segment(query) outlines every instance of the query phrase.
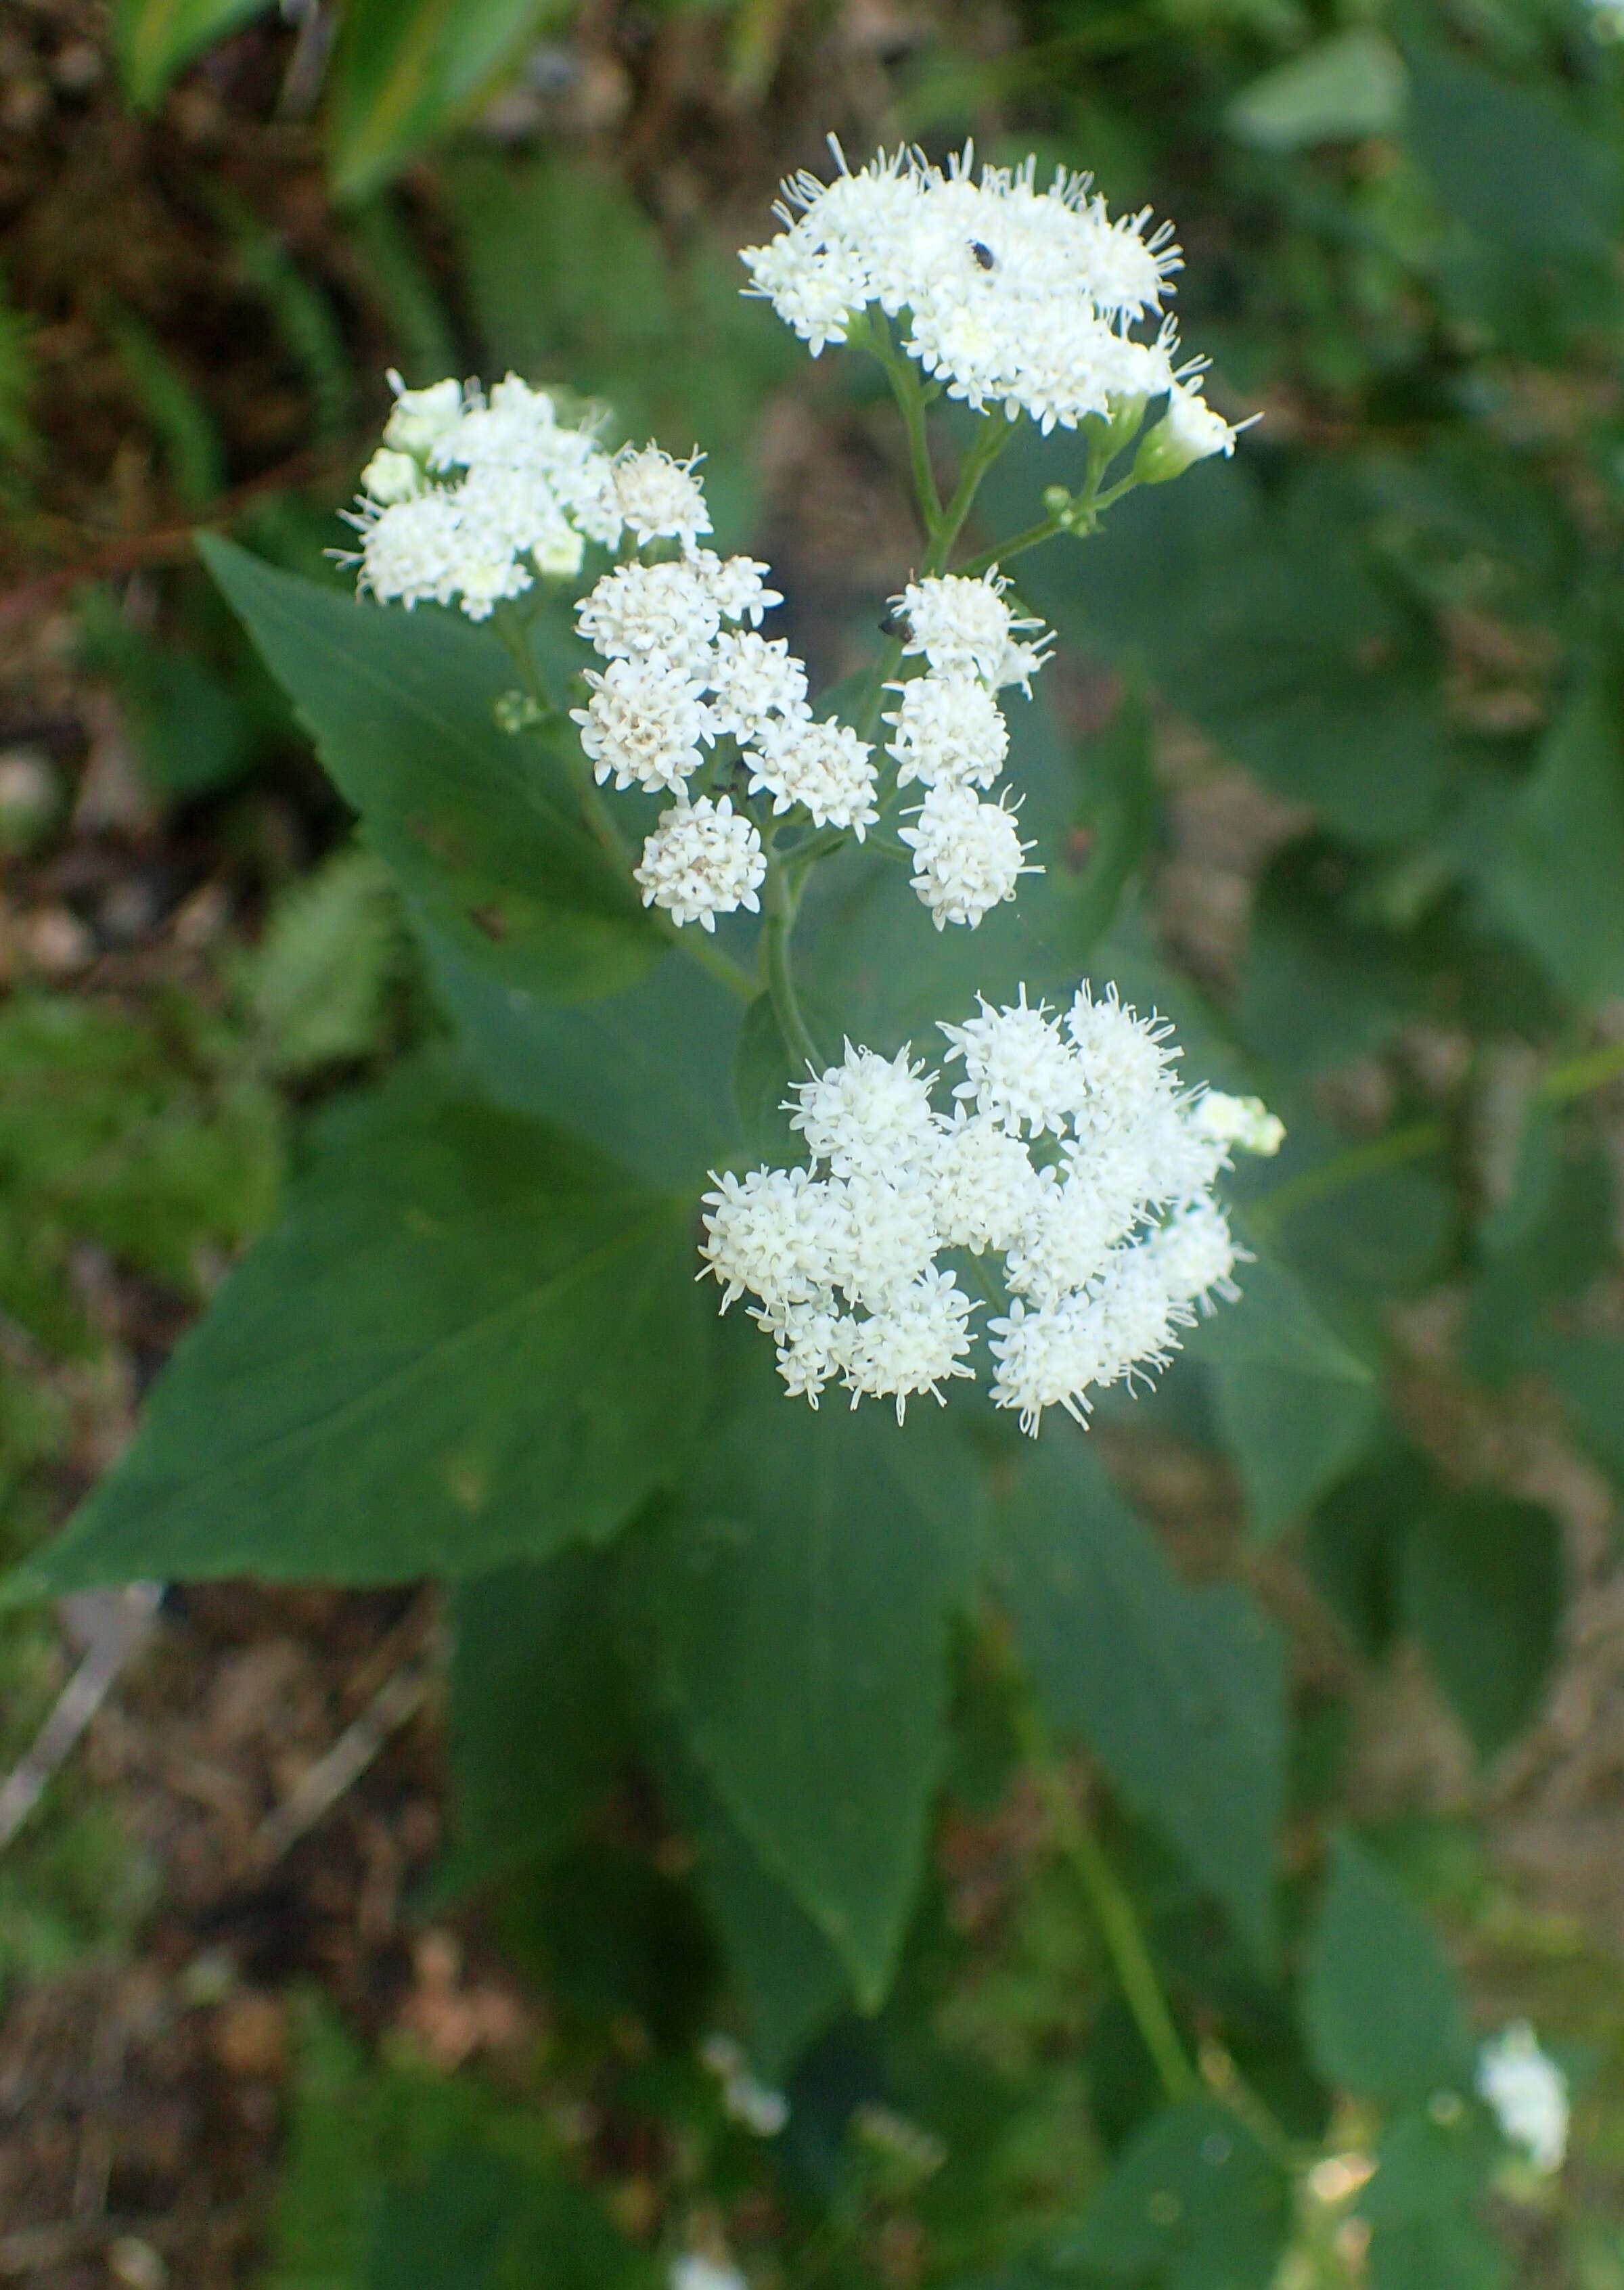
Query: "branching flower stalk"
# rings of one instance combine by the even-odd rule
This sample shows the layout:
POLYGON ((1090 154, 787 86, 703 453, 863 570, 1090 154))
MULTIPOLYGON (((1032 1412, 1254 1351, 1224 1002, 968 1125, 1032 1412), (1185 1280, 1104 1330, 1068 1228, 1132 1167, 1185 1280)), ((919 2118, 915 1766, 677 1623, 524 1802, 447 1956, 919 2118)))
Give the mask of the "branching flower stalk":
POLYGON ((588 830, 668 938, 742 997, 767 995, 791 1066, 790 1109, 810 1165, 717 1176, 705 1204, 704 1266, 772 1339, 787 1390, 815 1405, 826 1386, 905 1404, 969 1374, 974 1314, 985 1311, 994 1400, 1034 1433, 1053 1405, 1084 1423, 1097 1389, 1154 1374, 1198 1315, 1232 1294, 1238 1255, 1212 1186, 1236 1150, 1273 1151, 1281 1131, 1257 1106, 1178 1085, 1169 1028, 1084 983, 1064 1012, 1018 1000, 940 1026, 962 1074, 939 1108, 923 1061, 847 1045, 835 1065, 807 1024, 794 974, 794 925, 814 869, 852 845, 903 865, 935 931, 974 929, 1044 867, 1006 786, 1008 694, 1028 695, 1051 643, 1001 570, 1007 558, 1055 537, 1086 537, 1123 494, 1233 449, 1235 431, 1204 402, 1199 362, 1181 362, 1166 305, 1181 256, 1148 212, 1114 221, 1085 178, 975 167, 969 149, 940 169, 904 150, 852 172, 835 146, 836 175, 787 183, 776 237, 742 253, 751 285, 818 355, 837 342, 874 356, 895 397, 924 545, 918 569, 892 602, 888 637, 846 717, 817 707, 804 665, 763 623, 782 601, 764 563, 716 554, 697 453, 679 461, 654 444, 609 452, 601 412, 508 376, 489 394, 452 380, 416 392, 401 388, 356 518, 362 587, 409 610, 428 602, 494 622, 523 687, 499 722, 539 735, 564 758, 588 830), (1081 481, 1049 491, 1044 522, 955 564, 984 478, 1022 422, 1077 436, 1081 481), (586 652, 567 711, 545 688, 532 650, 529 614, 566 583, 586 652), (930 416, 946 401, 978 416, 944 499, 930 416), (719 919, 758 917, 752 966, 715 940, 719 919), (621 831, 622 802, 656 807, 636 854, 621 831), (582 588, 588 548, 606 553, 606 568, 582 588))

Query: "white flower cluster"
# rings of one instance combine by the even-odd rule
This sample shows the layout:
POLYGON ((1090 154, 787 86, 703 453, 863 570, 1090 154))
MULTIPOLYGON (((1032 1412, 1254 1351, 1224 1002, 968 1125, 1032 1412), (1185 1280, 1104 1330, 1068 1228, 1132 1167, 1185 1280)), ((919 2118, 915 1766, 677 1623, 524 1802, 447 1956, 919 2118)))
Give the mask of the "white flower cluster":
POLYGON ((860 839, 877 817, 873 749, 845 726, 813 718, 804 664, 759 629, 764 613, 783 599, 764 583, 768 567, 744 556, 724 559, 696 543, 709 524, 692 465, 676 465, 652 447, 614 464, 620 498, 644 505, 641 524, 624 511, 639 540, 666 537, 681 542, 680 554, 654 563, 632 558, 605 573, 578 607, 577 627, 605 665, 587 674, 588 703, 572 712, 597 782, 676 797, 647 839, 635 877, 647 903, 713 932, 716 914, 756 908, 766 861, 756 827, 726 793, 692 799, 688 784, 722 740, 736 741, 748 794, 770 796, 775 814, 800 806, 816 827, 849 829, 860 839), (679 485, 692 496, 685 505, 676 499, 679 485))
POLYGON ((790 2110, 786 2094, 755 2077, 743 2047, 731 2036, 718 2030, 707 2037, 700 2047, 700 2062, 720 2082, 724 2113, 755 2135, 763 2139, 776 2137, 787 2125, 790 2110))
POLYGON ((794 1088, 793 1118, 812 1166, 717 1175, 704 1201, 702 1259, 723 1289, 722 1309, 748 1293, 750 1315, 774 1340, 786 1389, 813 1403, 836 1381, 852 1397, 893 1397, 900 1422, 908 1398, 970 1373, 972 1301, 935 1260, 945 1250, 1001 1255, 1009 1309, 989 1322, 993 1399, 1036 1435, 1044 1409, 1058 1405, 1083 1422, 1093 1390, 1160 1367, 1213 1295, 1232 1297, 1236 1249, 1212 1186, 1235 1148, 1272 1153, 1284 1133, 1256 1101, 1179 1093, 1166 1022, 1138 1016, 1109 987, 1097 997, 1084 982, 1062 1021, 1025 999, 940 1028, 962 1071, 950 1113, 934 1108, 924 1064, 846 1045, 843 1061, 794 1088))
POLYGON ((1112 221, 1087 177, 1060 171, 1046 192, 1036 189, 1035 158, 1015 170, 974 167, 971 147, 938 169, 917 152, 882 153, 854 175, 831 137, 838 172, 829 184, 806 172, 788 180, 776 211, 785 228, 768 244, 742 252, 754 286, 818 356, 825 343, 845 341, 855 316, 870 306, 903 323, 902 346, 927 373, 980 412, 1002 405, 1011 420, 1026 412, 1045 432, 1170 392, 1174 404, 1201 406, 1209 452, 1230 451, 1233 434, 1202 402, 1199 364, 1178 367, 1174 329, 1160 315, 1181 258, 1166 224, 1152 228, 1148 211, 1112 221), (1157 323, 1152 340, 1134 340, 1131 327, 1148 318, 1157 323))
POLYGON ((587 540, 613 547, 638 505, 620 496, 628 465, 597 444, 590 419, 580 427, 563 419, 556 398, 510 374, 484 399, 476 386, 449 379, 420 390, 406 390, 392 372, 396 400, 380 448, 364 471, 361 510, 349 519, 362 535, 360 584, 385 602, 460 604, 468 618, 484 621, 500 601, 521 595, 537 576, 563 580, 578 572, 587 540))
POLYGON ((1048 657, 1040 622, 1016 615, 1006 597, 1006 585, 995 568, 980 580, 949 574, 910 583, 891 605, 908 629, 904 656, 923 656, 924 673, 887 687, 897 695, 897 710, 884 719, 895 733, 887 749, 896 763, 899 788, 917 781, 925 789, 914 828, 901 829, 900 839, 915 852, 914 887, 940 930, 949 923, 975 926, 994 906, 1014 897, 1020 875, 1043 869, 1027 867, 1014 815, 1002 802, 981 801, 975 790, 990 787, 1003 771, 1010 738, 996 693, 1015 684, 1029 694, 1031 677, 1048 657))
POLYGON ((1560 2170, 1566 2155, 1570 2110, 1567 2081, 1560 2068, 1543 2052, 1529 2022, 1524 2020, 1509 2024, 1499 2037, 1481 2046, 1475 2077, 1477 2093, 1494 2115, 1507 2142, 1524 2148, 1537 2171, 1547 2175, 1560 2170))

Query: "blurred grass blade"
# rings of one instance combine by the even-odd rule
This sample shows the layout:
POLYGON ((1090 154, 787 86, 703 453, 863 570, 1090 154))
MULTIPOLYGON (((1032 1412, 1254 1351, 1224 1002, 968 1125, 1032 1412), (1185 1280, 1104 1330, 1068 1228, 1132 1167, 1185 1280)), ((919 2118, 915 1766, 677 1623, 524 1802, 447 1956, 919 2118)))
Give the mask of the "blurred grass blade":
POLYGON ((132 312, 114 303, 107 310, 106 324, 131 388, 161 443, 175 492, 188 510, 204 508, 225 488, 226 470, 224 449, 212 416, 191 384, 149 328, 132 312))
POLYGON ((114 38, 122 83, 132 102, 140 108, 155 108, 176 74, 204 49, 236 30, 268 7, 270 0, 117 0, 114 14, 114 38))
POLYGON ((360 198, 386 181, 417 148, 447 127, 479 99, 543 21, 565 12, 560 0, 352 0, 346 12, 327 86, 330 166, 333 188, 341 198, 360 198))

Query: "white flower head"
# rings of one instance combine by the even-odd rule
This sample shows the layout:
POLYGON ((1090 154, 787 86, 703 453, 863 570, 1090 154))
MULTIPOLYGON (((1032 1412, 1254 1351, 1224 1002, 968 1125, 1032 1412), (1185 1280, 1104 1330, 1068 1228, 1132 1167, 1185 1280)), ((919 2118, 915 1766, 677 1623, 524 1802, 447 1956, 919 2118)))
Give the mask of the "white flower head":
POLYGON ((701 484, 694 473, 700 456, 697 452, 681 463, 652 442, 642 449, 625 448, 612 461, 614 499, 621 519, 641 546, 660 539, 676 539, 692 551, 700 536, 713 529, 701 484))
POLYGON ((1172 1304, 1180 1310, 1196 1305, 1204 1315, 1212 1314, 1214 1295, 1236 1301, 1240 1293, 1233 1278, 1238 1253, 1226 1217, 1220 1205, 1208 1195, 1201 1195, 1175 1210, 1145 1244, 1167 1289, 1172 1304))
POLYGON ((978 996, 979 1014, 958 1026, 943 1021, 940 1028, 948 1042, 948 1061, 963 1061, 965 1077, 955 1085, 954 1095, 992 1121, 1018 1133, 1063 1133, 1084 1101, 1084 1081, 1077 1061, 1044 1005, 1028 1005, 1024 985, 1015 1004, 996 1009, 978 996))
POLYGON ((899 787, 917 781, 928 788, 945 783, 983 788, 990 786, 1002 771, 1009 749, 1008 727, 991 689, 972 669, 962 669, 940 674, 931 674, 888 687, 899 694, 897 709, 884 719, 896 733, 886 751, 897 761, 899 787))
POLYGON ((946 781, 930 788, 918 811, 916 828, 900 829, 899 839, 916 853, 912 885, 939 930, 950 924, 976 927, 994 907, 1014 898, 1020 876, 1044 870, 1023 863, 1032 845, 1020 842, 1015 815, 1002 805, 981 801, 965 786, 946 781))
POLYGON ((400 602, 408 611, 427 600, 448 605, 457 594, 460 560, 460 520, 451 498, 438 492, 389 506, 362 525, 361 584, 381 602, 400 602))
POLYGON ((748 2290, 745 2278, 736 2267, 718 2262, 700 2254, 691 2253, 672 2260, 668 2272, 668 2290, 748 2290))
POLYGON ((612 659, 605 672, 587 671, 591 697, 587 709, 570 711, 580 729, 581 746, 600 785, 612 775, 617 791, 635 786, 647 792, 679 792, 701 763, 700 742, 709 736, 710 725, 699 684, 658 654, 649 659, 612 659))
POLYGON ((752 628, 758 628, 765 612, 784 602, 781 594, 764 585, 770 566, 743 555, 723 559, 708 549, 695 549, 685 558, 691 571, 723 621, 735 624, 748 621, 752 628))
POLYGON ((716 801, 705 797, 666 810, 644 843, 642 861, 632 872, 645 907, 654 905, 669 913, 677 926, 697 920, 707 932, 714 932, 716 915, 739 910, 759 911, 758 888, 766 873, 766 861, 756 829, 747 817, 734 813, 726 795, 716 801))
POLYGON ((696 674, 708 674, 711 646, 720 629, 720 610, 701 573, 690 560, 679 559, 652 564, 635 562, 620 565, 602 577, 577 609, 577 629, 602 658, 657 657, 696 674))
POLYGON ((927 1076, 923 1061, 910 1061, 907 1045, 891 1061, 867 1048, 854 1048, 848 1039, 841 1062, 792 1087, 791 1128, 800 1133, 815 1163, 828 1165, 836 1176, 889 1173, 902 1165, 929 1158, 938 1126, 928 1092, 935 1076, 927 1076))
POLYGON ((1567 2081, 1562 2070, 1540 2047, 1531 2024, 1524 2019, 1507 2027, 1501 2035, 1480 2046, 1475 2082, 1477 2093, 1492 2111, 1507 2142, 1524 2148, 1537 2171, 1549 2175, 1561 2168, 1566 2155, 1570 2110, 1567 2081))
POLYGON ((787 719, 764 722, 756 732, 756 748, 744 757, 750 767, 749 793, 766 792, 772 797, 775 814, 798 805, 808 812, 817 827, 829 825, 852 830, 860 843, 878 817, 872 749, 850 728, 836 723, 787 719))
POLYGON ((1083 1117, 1085 1126, 1097 1132, 1122 1129, 1143 1118, 1167 1093, 1166 1072, 1179 1054, 1170 1024, 1155 1013, 1142 1020, 1132 1006, 1122 1004, 1113 983, 1097 998, 1085 980, 1079 989, 1066 1018, 1066 1029, 1077 1051, 1089 1093, 1083 1117))
MULTIPOLYGON (((1016 639, 1042 630, 1041 621, 1017 614, 1007 600, 1008 583, 994 567, 977 580, 958 574, 930 576, 907 585, 891 605, 908 625, 904 654, 923 654, 933 673, 970 672, 995 689, 1004 682, 1029 679, 1036 659, 1013 676, 1005 673, 1016 639)), ((1025 646, 1021 654, 1023 661, 1033 648, 1025 646)))
POLYGON ((894 1397, 899 1426, 905 1421, 907 1398, 927 1392, 945 1405, 944 1382, 974 1373, 964 1361, 972 1341, 969 1318, 974 1306, 957 1288, 953 1274, 932 1268, 885 1308, 854 1325, 844 1368, 853 1408, 863 1397, 894 1397))
POLYGON ((707 674, 710 692, 709 710, 716 731, 744 741, 766 737, 773 729, 804 719, 810 712, 807 706, 808 679, 804 663, 790 653, 786 640, 766 638, 752 629, 727 629, 717 637, 707 674))
POLYGON ((383 431, 384 446, 421 459, 427 457, 442 438, 460 423, 464 412, 465 385, 452 377, 417 390, 407 390, 400 374, 391 368, 387 378, 396 400, 383 431))
POLYGON ((384 507, 412 500, 423 492, 426 480, 419 460, 408 453, 380 445, 363 469, 360 479, 361 490, 368 500, 384 507))
POLYGON ((1003 1253, 1015 1245, 1024 1227, 1038 1212, 1043 1190, 1027 1148, 1017 1133, 960 1104, 937 1146, 930 1172, 936 1221, 944 1245, 964 1247, 979 1255, 989 1247, 1003 1253))
POLYGON ((1195 1133, 1225 1147, 1264 1157, 1272 1157, 1279 1151, 1286 1134, 1284 1123, 1258 1097, 1233 1097, 1209 1088, 1199 1094, 1190 1109, 1189 1119, 1195 1133))
POLYGON ((716 1189, 702 1197, 702 1222, 706 1236, 700 1250, 707 1269, 722 1285, 724 1312, 741 1293, 752 1293, 771 1313, 812 1302, 831 1286, 827 1269, 832 1242, 832 1210, 829 1194, 803 1169, 778 1170, 763 1167, 740 1178, 732 1173, 711 1173, 716 1189))

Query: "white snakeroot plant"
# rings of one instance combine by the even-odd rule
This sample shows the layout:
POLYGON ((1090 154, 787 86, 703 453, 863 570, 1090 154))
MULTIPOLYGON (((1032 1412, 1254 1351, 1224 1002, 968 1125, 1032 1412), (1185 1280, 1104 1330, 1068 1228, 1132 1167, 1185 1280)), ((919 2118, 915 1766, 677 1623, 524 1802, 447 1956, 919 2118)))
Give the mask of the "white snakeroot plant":
POLYGON ((975 167, 969 149, 940 169, 910 150, 881 156, 854 174, 835 145, 833 180, 801 174, 785 186, 779 236, 742 255, 751 284, 812 350, 846 342, 879 360, 900 411, 923 537, 921 557, 890 603, 885 650, 845 705, 817 700, 805 664, 763 622, 783 600, 763 562, 716 552, 697 450, 680 460, 652 442, 607 447, 604 413, 509 374, 489 392, 452 379, 396 396, 355 516, 360 585, 383 603, 442 605, 494 624, 524 682, 496 704, 502 729, 538 732, 565 760, 588 826, 669 937, 746 997, 765 990, 794 1074, 791 1109, 810 1166, 721 1173, 705 1201, 704 1266, 773 1340, 787 1390, 815 1405, 828 1387, 896 1405, 969 1377, 979 1330, 991 1362, 990 1397, 1033 1432, 1052 1406, 1084 1419, 1096 1390, 1155 1372, 1197 1314, 1232 1293, 1236 1250, 1212 1186, 1234 1151, 1274 1152, 1282 1130, 1258 1101, 1179 1090, 1168 1029, 1084 986, 1061 1017, 1020 997, 943 1026, 949 1096, 909 1053, 853 1049, 830 1065, 804 1023, 790 945, 806 883, 820 861, 855 844, 901 866, 936 930, 975 929, 1053 860, 1021 835, 1007 700, 1028 703, 1052 644, 1003 569, 1024 550, 1061 535, 1085 536, 1122 494, 1234 449, 1235 429, 1204 400, 1199 362, 1181 361, 1168 308, 1180 253, 1148 212, 1113 220, 1084 176, 975 167), (1020 421, 1074 436, 1080 483, 1048 488, 1040 523, 964 562, 956 553, 982 478, 1020 421), (546 691, 529 622, 563 588, 582 648, 570 706, 546 691), (982 415, 944 500, 927 415, 944 395, 982 415), (720 918, 762 915, 754 974, 716 934, 720 918))
POLYGON ((1562 2070, 1542 2049, 1529 2022, 1517 2020, 1479 2049, 1475 2081, 1477 2093, 1493 2114, 1507 2142, 1523 2149, 1537 2172, 1548 2175, 1560 2170, 1566 2157, 1570 2110, 1567 2081, 1562 2070))

